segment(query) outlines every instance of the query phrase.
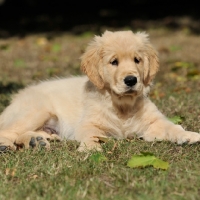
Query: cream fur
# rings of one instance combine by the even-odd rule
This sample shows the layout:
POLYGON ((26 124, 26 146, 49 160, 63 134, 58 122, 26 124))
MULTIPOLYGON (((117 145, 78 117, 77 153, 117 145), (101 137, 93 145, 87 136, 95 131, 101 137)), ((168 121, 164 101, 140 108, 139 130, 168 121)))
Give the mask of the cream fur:
POLYGON ((30 141, 34 138, 37 147, 40 143, 40 138, 49 147, 47 139, 58 138, 58 134, 61 138, 80 141, 80 145, 79 150, 92 149, 102 150, 98 139, 101 137, 113 137, 119 139, 125 138, 140 137, 147 141, 160 140, 167 140, 181 144, 187 142, 192 143, 200 141, 200 134, 194 132, 186 131, 180 126, 174 124, 161 114, 148 97, 149 90, 153 80, 159 68, 159 62, 156 52, 150 43, 147 34, 139 32, 135 34, 130 31, 125 31, 111 32, 107 31, 101 36, 96 36, 90 44, 81 58, 81 68, 87 76, 73 77, 61 79, 45 81, 37 85, 27 87, 15 95, 11 103, 0 116, 0 151, 8 148, 15 149, 21 146, 30 147, 30 141), (128 76, 133 76, 137 78, 137 83, 129 88, 123 80, 128 76))

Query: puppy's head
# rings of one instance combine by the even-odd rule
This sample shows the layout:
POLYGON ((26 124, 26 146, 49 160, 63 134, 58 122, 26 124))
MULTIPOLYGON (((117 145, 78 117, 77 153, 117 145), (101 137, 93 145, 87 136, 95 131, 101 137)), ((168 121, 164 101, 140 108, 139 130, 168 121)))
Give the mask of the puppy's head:
POLYGON ((87 74, 91 82, 95 85, 100 89, 107 88, 119 96, 129 96, 143 93, 144 94, 154 78, 159 68, 159 64, 157 54, 156 52, 149 42, 148 35, 142 32, 139 32, 135 34, 130 31, 123 31, 111 32, 107 31, 101 36, 96 36, 92 42, 89 45, 82 57, 81 66, 82 71, 87 74))

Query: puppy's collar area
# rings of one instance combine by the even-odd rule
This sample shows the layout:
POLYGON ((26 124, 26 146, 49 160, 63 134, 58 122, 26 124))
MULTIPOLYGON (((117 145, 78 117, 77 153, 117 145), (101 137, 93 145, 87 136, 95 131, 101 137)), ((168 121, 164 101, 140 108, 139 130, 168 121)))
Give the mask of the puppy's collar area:
POLYGON ((129 113, 132 113, 133 110, 137 101, 138 97, 136 94, 136 96, 132 95, 128 94, 130 95, 126 95, 120 96, 118 95, 113 93, 111 97, 112 99, 113 107, 115 108, 115 112, 116 112, 121 115, 125 116, 129 116, 129 113))
POLYGON ((126 95, 130 94, 131 95, 132 94, 137 95, 138 92, 135 90, 133 90, 135 89, 131 87, 127 89, 124 93, 126 95))

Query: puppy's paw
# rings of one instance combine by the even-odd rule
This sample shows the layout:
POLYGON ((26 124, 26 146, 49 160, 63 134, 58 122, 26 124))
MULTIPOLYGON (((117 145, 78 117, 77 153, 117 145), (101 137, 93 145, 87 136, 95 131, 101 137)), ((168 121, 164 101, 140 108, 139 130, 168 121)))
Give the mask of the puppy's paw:
POLYGON ((195 132, 185 131, 183 131, 179 133, 176 135, 176 140, 177 144, 181 144, 186 143, 191 144, 195 143, 200 142, 200 134, 199 134, 195 132))
POLYGON ((153 132, 145 134, 142 136, 138 138, 141 138, 148 142, 157 141, 167 140, 168 139, 166 134, 162 133, 159 133, 159 134, 155 132, 153 132))
POLYGON ((46 138, 47 140, 52 141, 58 141, 58 142, 62 141, 62 138, 60 137, 56 134, 48 134, 46 138))
POLYGON ((0 152, 5 152, 9 150, 16 150, 16 147, 13 142, 8 139, 4 137, 0 137, 0 152))
POLYGON ((86 142, 81 142, 79 148, 77 150, 80 152, 84 152, 93 150, 94 151, 102 151, 102 147, 101 147, 100 143, 92 141, 88 141, 86 142))
POLYGON ((53 140, 57 141, 61 141, 61 139, 58 135, 54 134, 49 134, 43 131, 33 132, 34 131, 29 131, 24 134, 19 136, 16 140, 15 143, 18 148, 20 148, 24 147, 25 149, 42 147, 48 150, 50 149, 50 145, 49 141, 53 141, 53 140))

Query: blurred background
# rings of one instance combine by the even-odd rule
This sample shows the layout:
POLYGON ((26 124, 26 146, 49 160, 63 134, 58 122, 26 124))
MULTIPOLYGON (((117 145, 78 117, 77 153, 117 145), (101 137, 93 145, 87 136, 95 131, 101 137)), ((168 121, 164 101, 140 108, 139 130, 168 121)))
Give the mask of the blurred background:
POLYGON ((200 13, 198 3, 198 1, 193 1, 169 0, 165 1, 157 0, 114 0, 116 1, 108 0, 95 1, 89 0, 84 1, 70 0, 66 1, 58 0, 0 0, 0 37, 7 37, 15 35, 19 35, 22 36, 26 34, 41 32, 53 32, 70 31, 75 34, 79 34, 85 31, 90 31, 101 32, 103 28, 107 27, 118 28, 125 27, 133 29, 144 28, 152 28, 160 26, 165 26, 172 29, 183 28, 187 28, 196 33, 200 33, 200 23, 199 19, 200 13))

